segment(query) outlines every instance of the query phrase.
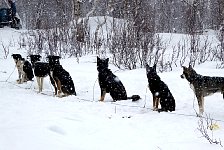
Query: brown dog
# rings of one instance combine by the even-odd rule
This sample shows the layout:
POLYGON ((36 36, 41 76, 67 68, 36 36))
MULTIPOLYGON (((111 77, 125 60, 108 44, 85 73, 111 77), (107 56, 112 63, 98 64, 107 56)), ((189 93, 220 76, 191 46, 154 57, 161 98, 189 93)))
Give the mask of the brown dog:
POLYGON ((195 94, 198 101, 199 109, 199 116, 203 114, 204 110, 204 97, 213 94, 217 92, 219 92, 223 93, 223 99, 224 97, 224 77, 217 77, 203 76, 199 74, 198 75, 194 69, 193 69, 191 65, 188 66, 190 67, 187 67, 183 66, 183 73, 181 76, 181 78, 185 79, 189 82, 191 87, 195 94))

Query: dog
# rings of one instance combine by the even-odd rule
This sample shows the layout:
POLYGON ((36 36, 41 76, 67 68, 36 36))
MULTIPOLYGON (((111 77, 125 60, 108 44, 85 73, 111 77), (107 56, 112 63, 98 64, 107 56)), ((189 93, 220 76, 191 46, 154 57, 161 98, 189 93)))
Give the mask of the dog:
POLYGON ((69 73, 64 69, 63 68, 60 64, 59 59, 62 57, 58 56, 53 56, 51 55, 47 57, 49 62, 50 70, 50 74, 51 78, 53 78, 56 89, 55 91, 55 95, 59 96, 57 97, 62 97, 61 94, 63 91, 64 96, 73 95, 77 96, 76 95, 75 87, 72 79, 69 73))
POLYGON ((20 54, 12 54, 12 56, 14 60, 18 71, 19 79, 18 78, 17 83, 21 84, 22 83, 29 81, 33 81, 32 80, 34 76, 33 72, 32 67, 29 61, 28 61, 23 58, 22 57, 20 54))
POLYGON ((108 67, 109 58, 105 59, 100 59, 98 56, 97 58, 97 64, 98 76, 99 84, 101 91, 101 96, 99 101, 104 101, 104 100, 106 93, 110 93, 111 97, 112 97, 113 101, 123 100, 132 99, 132 101, 136 101, 140 99, 140 96, 138 95, 134 95, 130 97, 127 97, 126 91, 125 88, 122 83, 117 76, 114 75, 108 67))
POLYGON ((22 61, 22 56, 19 54, 13 54, 10 56, 12 56, 16 65, 16 67, 18 71, 18 76, 17 83, 19 83, 21 81, 23 72, 22 61))
POLYGON ((170 112, 175 111, 176 103, 175 105, 175 100, 167 85, 161 80, 156 71, 156 64, 152 67, 150 67, 147 63, 146 65, 146 71, 148 82, 148 86, 152 94, 153 98, 153 110, 156 111, 160 112, 163 111, 167 112, 170 111, 170 112), (160 102, 161 107, 162 108, 158 109, 158 106, 160 102))
POLYGON ((223 100, 224 98, 224 77, 217 77, 203 76, 199 74, 198 75, 194 69, 193 69, 191 65, 189 65, 189 67, 182 66, 183 70, 183 75, 182 73, 181 78, 185 79, 189 82, 190 86, 194 92, 198 101, 199 110, 199 114, 196 115, 200 116, 203 115, 204 109, 204 97, 211 95, 217 92, 221 92, 223 95, 223 100))
POLYGON ((45 77, 49 75, 51 83, 54 87, 55 88, 55 92, 56 94, 56 89, 55 84, 53 79, 50 75, 50 68, 49 63, 45 62, 40 62, 40 60, 41 56, 39 55, 29 55, 28 58, 29 56, 31 61, 32 67, 34 70, 34 74, 36 78, 38 86, 38 91, 39 93, 43 91, 43 81, 45 77))

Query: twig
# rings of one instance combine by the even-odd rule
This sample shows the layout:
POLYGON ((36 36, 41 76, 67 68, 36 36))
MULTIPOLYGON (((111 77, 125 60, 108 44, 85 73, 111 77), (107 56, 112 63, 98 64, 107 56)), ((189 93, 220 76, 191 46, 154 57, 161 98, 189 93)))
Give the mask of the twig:
POLYGON ((211 127, 215 124, 213 124, 213 119, 209 116, 206 115, 205 119, 206 123, 206 127, 205 125, 202 117, 201 116, 198 122, 198 126, 199 125, 197 129, 198 129, 204 138, 209 141, 210 144, 218 144, 222 147, 223 147, 221 143, 221 142, 220 138, 219 140, 213 138, 213 130, 215 130, 211 127), (210 130, 212 135, 211 135, 207 132, 210 130))

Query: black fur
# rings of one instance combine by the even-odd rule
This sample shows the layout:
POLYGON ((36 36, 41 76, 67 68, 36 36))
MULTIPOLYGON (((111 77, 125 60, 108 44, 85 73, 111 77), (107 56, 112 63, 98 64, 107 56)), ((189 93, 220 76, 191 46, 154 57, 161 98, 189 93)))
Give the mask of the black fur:
POLYGON ((28 61, 24 59, 23 70, 26 74, 27 79, 31 81, 33 81, 31 80, 35 77, 34 76, 31 63, 28 61))
POLYGON ((75 87, 72 79, 69 73, 64 69, 63 68, 62 66, 57 64, 58 65, 54 65, 54 68, 51 68, 52 73, 51 74, 51 75, 56 83, 57 85, 57 89, 59 92, 60 95, 60 90, 66 95, 76 95, 75 87))
POLYGON ((31 60, 32 66, 34 69, 34 73, 36 77, 47 77, 45 76, 49 75, 50 71, 50 68, 48 63, 44 62, 39 62, 41 57, 40 55, 29 55, 29 56, 31 60))
POLYGON ((146 63, 146 70, 149 86, 149 88, 153 96, 153 104, 154 110, 163 111, 175 111, 175 100, 168 87, 165 83, 161 80, 156 71, 156 65, 152 66, 154 67, 149 67, 148 63, 147 65, 146 63), (158 104, 160 100, 161 109, 158 109, 158 104))
POLYGON ((224 77, 216 77, 204 76, 199 74, 195 71, 191 65, 189 65, 189 67, 182 66, 183 68, 183 73, 181 76, 182 79, 186 78, 194 92, 196 97, 198 101, 199 109, 199 116, 203 114, 204 110, 204 97, 211 95, 217 92, 221 92, 223 95, 223 100, 224 98, 224 77))
POLYGON ((108 58, 104 60, 97 57, 97 65, 98 75, 99 83, 101 90, 101 96, 100 101, 103 101, 106 93, 110 93, 110 94, 114 101, 120 100, 124 100, 131 99, 134 101, 136 101, 140 99, 140 96, 138 95, 134 95, 131 97, 127 97, 126 91, 125 88, 122 83, 118 78, 118 77, 114 75, 108 67, 109 58, 108 58))
POLYGON ((39 61, 40 61, 41 56, 39 55, 30 55, 26 57, 30 58, 32 66, 34 67, 34 64, 39 61))
POLYGON ((45 62, 37 62, 33 65, 34 71, 34 73, 36 77, 47 77, 45 76, 49 75, 50 71, 49 64, 45 62))
POLYGON ((16 64, 16 66, 18 70, 19 76, 19 80, 16 80, 20 83, 22 83, 28 81, 32 81, 32 80, 34 76, 33 72, 32 67, 29 61, 28 61, 23 58, 22 57, 20 54, 12 54, 12 56, 16 64))
POLYGON ((19 54, 13 54, 10 56, 12 56, 14 60, 21 60, 22 58, 23 57, 19 54))
POLYGON ((55 89, 55 93, 57 93, 56 90, 55 84, 53 79, 50 75, 50 68, 49 63, 43 62, 39 62, 41 57, 40 55, 31 55, 27 56, 30 57, 33 69, 34 69, 34 74, 37 79, 38 86, 39 88, 39 92, 42 92, 43 86, 42 81, 43 83, 43 78, 49 75, 51 83, 54 87, 55 89))
POLYGON ((76 95, 76 93, 73 81, 69 73, 61 66, 59 61, 60 57, 61 56, 49 56, 46 58, 48 58, 50 69, 50 74, 54 81, 56 85, 55 85, 57 89, 57 93, 56 94, 60 95, 61 90, 65 95, 76 95))

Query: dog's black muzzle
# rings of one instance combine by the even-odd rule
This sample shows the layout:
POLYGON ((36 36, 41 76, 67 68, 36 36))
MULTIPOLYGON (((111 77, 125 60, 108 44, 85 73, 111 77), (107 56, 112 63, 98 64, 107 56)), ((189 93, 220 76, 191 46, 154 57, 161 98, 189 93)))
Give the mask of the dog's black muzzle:
POLYGON ((185 79, 185 75, 183 74, 179 76, 183 79, 185 79))

